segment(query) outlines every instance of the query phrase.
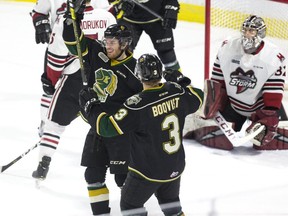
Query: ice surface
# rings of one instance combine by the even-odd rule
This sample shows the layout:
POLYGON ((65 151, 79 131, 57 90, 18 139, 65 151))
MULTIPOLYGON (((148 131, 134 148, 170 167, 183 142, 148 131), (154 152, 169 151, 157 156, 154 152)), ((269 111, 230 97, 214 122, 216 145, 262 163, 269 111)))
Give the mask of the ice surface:
MULTIPOLYGON (((267 216, 288 215, 288 151, 274 151, 262 152, 253 150, 250 143, 236 148, 230 152, 212 149, 202 146, 192 141, 185 141, 186 156, 187 166, 182 178, 181 191, 181 198, 183 209, 187 216, 247 216, 267 216)), ((0 39, 1 43, 0 62, 1 70, 0 99, 1 103, 0 110, 1 115, 0 126, 0 165, 5 165, 38 142, 37 128, 40 121, 40 97, 42 92, 40 77, 42 73, 44 52, 46 45, 36 45, 34 41, 34 30, 29 13, 33 7, 33 3, 11 3, 0 1, 0 39)), ((76 119, 66 130, 61 139, 59 147, 52 160, 48 177, 41 185, 41 189, 36 189, 34 180, 31 176, 33 170, 37 167, 38 149, 34 150, 0 175, 0 195, 1 201, 0 216, 17 216, 21 215, 38 216, 87 216, 91 214, 85 180, 83 176, 84 168, 79 165, 85 136, 89 127, 80 119, 76 119)), ((194 85, 198 87, 203 87, 203 52, 204 30, 203 25, 179 22, 175 35, 177 55, 184 73, 190 77, 194 85)), ((112 215, 120 215, 119 201, 120 191, 116 186, 112 176, 108 173, 107 182, 110 192, 112 215)), ((145 52, 155 53, 149 38, 144 34, 135 53, 136 58, 145 52)), ((145 204, 150 216, 162 215, 155 198, 153 197, 145 204)), ((218 47, 221 41, 213 44, 218 47)))

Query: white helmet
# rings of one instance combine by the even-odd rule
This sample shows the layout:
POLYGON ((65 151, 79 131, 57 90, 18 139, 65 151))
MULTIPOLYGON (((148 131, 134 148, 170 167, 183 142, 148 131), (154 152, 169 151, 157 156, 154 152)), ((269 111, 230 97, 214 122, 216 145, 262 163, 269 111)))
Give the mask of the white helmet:
POLYGON ((261 17, 254 15, 250 15, 250 16, 246 18, 242 25, 241 32, 242 38, 241 43, 242 41, 242 46, 245 52, 251 54, 255 52, 260 45, 262 41, 262 40, 266 35, 266 26, 264 21, 261 17), (255 31, 256 33, 254 37, 249 38, 245 36, 246 31, 255 31))

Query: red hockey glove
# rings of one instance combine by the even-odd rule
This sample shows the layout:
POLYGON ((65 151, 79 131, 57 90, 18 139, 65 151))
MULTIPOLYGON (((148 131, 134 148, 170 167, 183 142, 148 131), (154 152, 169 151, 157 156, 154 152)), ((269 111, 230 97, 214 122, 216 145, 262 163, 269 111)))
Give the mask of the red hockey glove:
POLYGON ((256 143, 258 141, 257 145, 265 145, 272 141, 276 134, 277 127, 279 122, 279 117, 276 110, 269 110, 261 109, 256 111, 256 113, 253 113, 251 117, 252 122, 254 122, 245 130, 249 133, 251 130, 255 130, 256 126, 258 129, 259 124, 263 125, 267 126, 266 127, 263 133, 258 134, 255 138, 256 143))

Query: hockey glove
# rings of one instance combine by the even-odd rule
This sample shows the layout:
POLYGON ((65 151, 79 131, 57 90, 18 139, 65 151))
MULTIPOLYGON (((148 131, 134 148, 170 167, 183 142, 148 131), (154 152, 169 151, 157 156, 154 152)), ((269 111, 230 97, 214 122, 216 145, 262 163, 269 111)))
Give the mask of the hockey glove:
POLYGON ((172 28, 175 29, 176 27, 177 22, 178 14, 180 7, 180 6, 177 0, 171 0, 165 5, 164 10, 165 8, 165 12, 162 23, 163 28, 166 29, 172 28))
POLYGON ((75 16, 76 21, 80 23, 83 18, 86 5, 86 0, 68 0, 67 3, 67 8, 64 17, 69 20, 71 20, 73 19, 71 11, 72 10, 74 9, 75 16))
POLYGON ((84 112, 84 114, 89 115, 92 107, 93 106, 96 104, 100 104, 100 102, 96 93, 92 88, 83 88, 79 93, 79 104, 82 112, 83 110, 84 112))
POLYGON ((165 69, 167 70, 163 71, 163 76, 166 81, 176 82, 176 84, 179 80, 180 79, 184 77, 182 73, 180 71, 171 69, 165 69))
POLYGON ((246 129, 246 132, 249 133, 252 131, 256 130, 259 126, 264 125, 265 127, 264 131, 259 134, 254 138, 253 143, 257 145, 265 145, 271 142, 275 136, 276 134, 277 127, 279 122, 279 118, 278 114, 276 110, 269 110, 261 109, 256 111, 256 112, 252 114, 251 119, 253 123, 246 129))
POLYGON ((123 10, 125 15, 128 16, 132 14, 133 12, 134 6, 135 8, 135 3, 131 0, 122 0, 118 6, 118 11, 123 10))
POLYGON ((186 86, 190 85, 191 81, 188 77, 185 76, 180 72, 178 70, 166 69, 167 70, 163 71, 163 76, 166 81, 175 82, 182 86, 182 87, 186 87, 186 86))
POLYGON ((47 78, 46 73, 44 72, 41 77, 42 87, 44 92, 48 95, 53 95, 55 91, 55 87, 53 86, 51 81, 47 78))
POLYGON ((51 28, 48 15, 40 14, 33 11, 33 12, 30 13, 31 16, 32 14, 33 24, 35 28, 35 40, 37 44, 42 43, 49 43, 51 31, 52 31, 51 28))

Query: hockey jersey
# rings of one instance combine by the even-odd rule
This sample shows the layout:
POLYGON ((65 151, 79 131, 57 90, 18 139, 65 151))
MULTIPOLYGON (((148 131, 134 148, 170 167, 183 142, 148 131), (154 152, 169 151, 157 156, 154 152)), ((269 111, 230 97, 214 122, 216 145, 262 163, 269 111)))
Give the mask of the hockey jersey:
MULTIPOLYGON (((106 55, 105 50, 101 41, 99 40, 93 40, 82 36, 80 42, 84 61, 90 66, 90 73, 88 81, 88 86, 92 87, 96 84, 100 87, 103 92, 103 95, 99 96, 100 101, 103 102, 103 106, 106 112, 111 113, 111 114, 117 111, 118 107, 129 97, 142 90, 143 88, 141 82, 135 74, 134 69, 136 64, 136 60, 133 56, 133 54, 128 51, 126 51, 127 58, 123 60, 119 61, 110 58, 106 55)), ((71 25, 64 24, 63 36, 65 43, 69 50, 72 54, 77 55, 77 51, 75 41, 73 26, 71 25)), ((79 36, 83 34, 83 32, 79 32, 79 36)))
POLYGON ((249 116, 258 109, 265 107, 271 107, 280 108, 282 99, 286 73, 286 60, 279 48, 266 40, 258 53, 254 55, 245 53, 242 48, 240 38, 234 38, 224 41, 218 52, 217 57, 214 63, 211 80, 212 79, 223 83, 226 89, 231 105, 235 111, 244 116, 249 116))
MULTIPOLYGON (((68 2, 65 0, 37 0, 36 4, 34 6, 33 10, 34 12, 46 15, 50 15, 50 20, 51 28, 53 28, 54 24, 56 21, 58 15, 57 12, 62 6, 62 4, 68 2)), ((97 8, 108 9, 109 5, 108 1, 106 0, 91 0, 91 6, 95 8, 97 8)))
POLYGON ((172 181, 180 177, 185 167, 185 155, 182 143, 182 131, 184 126, 185 118, 188 114, 196 112, 202 104, 202 100, 201 91, 197 93, 191 86, 184 89, 176 83, 167 82, 157 87, 145 90, 127 99, 126 101, 114 115, 110 116, 103 112, 100 114, 98 105, 92 108, 89 120, 90 124, 97 128, 97 133, 107 137, 130 133, 132 138, 131 145, 131 158, 129 166, 129 170, 137 173, 149 181, 160 182, 167 182, 172 181))
POLYGON ((34 12, 46 15, 50 15, 50 20, 51 28, 53 28, 53 27, 58 15, 57 14, 57 10, 61 8, 63 3, 67 3, 66 2, 65 0, 37 0, 37 1, 33 9, 33 13, 34 12))
MULTIPOLYGON (((78 71, 80 67, 79 59, 77 59, 74 55, 70 55, 68 50, 65 44, 62 36, 63 30, 63 24, 64 18, 62 12, 57 18, 54 25, 48 47, 47 56, 47 67, 46 65, 47 76, 52 82, 54 86, 62 74, 72 74, 78 71)), ((104 36, 104 32, 108 26, 116 23, 116 19, 111 13, 104 9, 94 9, 90 6, 85 8, 83 20, 81 22, 81 27, 83 31, 85 36, 94 39, 102 38, 104 36)))

